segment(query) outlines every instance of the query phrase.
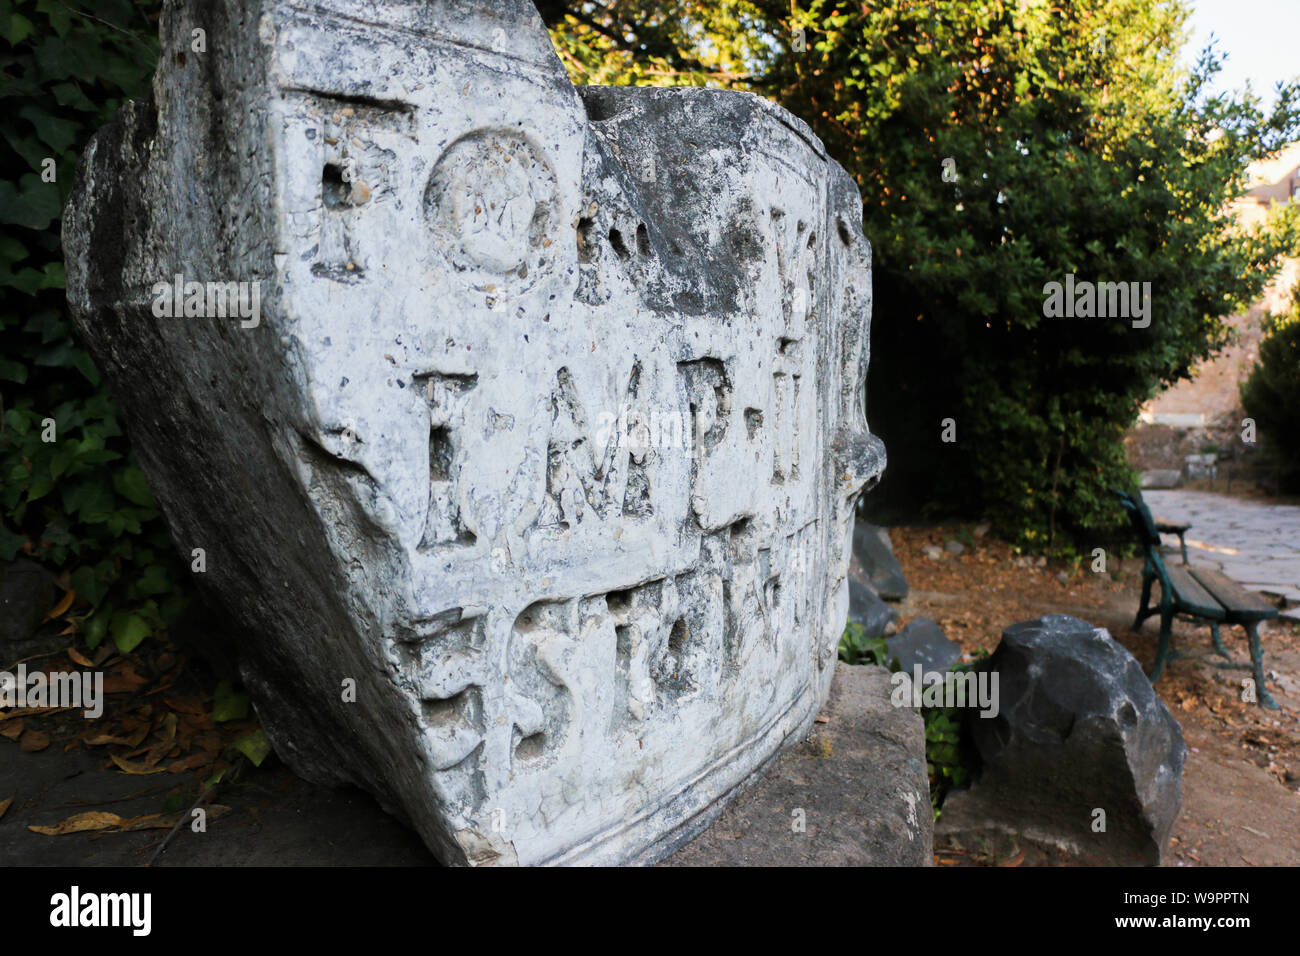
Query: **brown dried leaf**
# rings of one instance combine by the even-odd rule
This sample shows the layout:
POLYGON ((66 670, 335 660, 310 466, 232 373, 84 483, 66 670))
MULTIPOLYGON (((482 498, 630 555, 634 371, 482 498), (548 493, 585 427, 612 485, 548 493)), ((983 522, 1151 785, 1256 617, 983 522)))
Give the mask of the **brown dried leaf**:
POLYGON ((76 590, 69 589, 65 593, 61 600, 49 612, 45 617, 44 621, 54 620, 62 616, 71 606, 76 597, 76 590))
POLYGON ((11 797, 0 802, 0 819, 2 819, 13 802, 13 798, 11 797))
POLYGON ((157 768, 129 761, 116 755, 110 755, 110 759, 116 765, 126 774, 145 775, 163 772, 163 768, 157 768))
MULTIPOLYGON (((154 814, 122 820, 113 832, 122 832, 152 829, 171 829, 182 819, 192 819, 191 814, 189 810, 178 813, 168 814, 154 814)), ((205 808, 207 820, 217 819, 231 812, 231 808, 224 805, 213 805, 205 808)))
POLYGON ((147 679, 138 674, 130 663, 126 663, 121 670, 109 675, 104 681, 104 692, 110 694, 134 692, 147 683, 147 679))
POLYGON ((29 729, 23 733, 19 740, 20 750, 27 753, 32 753, 41 751, 47 748, 51 742, 49 736, 39 731, 29 729))
POLYGON ((49 715, 74 710, 80 710, 83 708, 70 706, 57 708, 37 707, 21 708, 9 711, 5 713, 0 713, 0 721, 3 721, 15 718, 36 715, 49 715))
POLYGON ((205 716, 207 711, 201 699, 196 696, 188 696, 184 697, 163 697, 163 703, 173 710, 181 713, 199 716, 205 716))
POLYGON ((115 814, 101 811, 92 811, 74 815, 54 826, 39 826, 29 825, 28 830, 45 835, 63 835, 71 833, 99 830, 103 830, 121 823, 122 818, 115 814))
POLYGON ((13 740, 17 740, 21 736, 24 725, 24 721, 20 718, 15 721, 0 724, 0 736, 13 740))
POLYGON ((167 770, 172 773, 179 773, 199 769, 212 762, 212 756, 205 752, 200 752, 175 761, 167 766, 167 770))
POLYGON ((75 663, 82 667, 91 668, 95 667, 93 661, 78 651, 74 648, 69 648, 67 652, 68 657, 75 663))

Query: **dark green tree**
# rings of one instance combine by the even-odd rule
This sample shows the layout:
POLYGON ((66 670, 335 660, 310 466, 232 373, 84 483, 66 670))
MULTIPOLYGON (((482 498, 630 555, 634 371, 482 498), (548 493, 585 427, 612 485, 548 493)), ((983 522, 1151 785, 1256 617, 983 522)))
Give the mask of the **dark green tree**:
POLYGON ((1242 404, 1248 416, 1253 418, 1271 457, 1279 468, 1280 484, 1292 491, 1300 491, 1300 285, 1293 290, 1288 310, 1269 318, 1260 346, 1258 363, 1241 389, 1242 404))

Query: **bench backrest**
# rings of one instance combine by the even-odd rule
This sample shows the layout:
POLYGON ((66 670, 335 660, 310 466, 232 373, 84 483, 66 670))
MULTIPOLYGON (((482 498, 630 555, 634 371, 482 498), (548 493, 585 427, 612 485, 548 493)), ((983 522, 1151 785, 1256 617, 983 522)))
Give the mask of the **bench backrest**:
POLYGON ((1120 498, 1135 532, 1144 549, 1150 556, 1160 544, 1160 537, 1156 530, 1154 521, 1139 492, 1131 492, 1119 491, 1120 498))

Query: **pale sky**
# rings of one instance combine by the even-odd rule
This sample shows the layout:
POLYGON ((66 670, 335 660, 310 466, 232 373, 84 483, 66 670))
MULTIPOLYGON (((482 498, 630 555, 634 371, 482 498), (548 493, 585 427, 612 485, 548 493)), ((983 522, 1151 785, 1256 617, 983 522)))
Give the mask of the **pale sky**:
POLYGON ((1274 102, 1273 87, 1278 80, 1290 79, 1300 75, 1300 0, 1188 0, 1194 11, 1188 23, 1193 35, 1184 54, 1189 62, 1206 46, 1212 33, 1218 40, 1218 49, 1227 56, 1217 79, 1218 88, 1226 90, 1239 90, 1249 81, 1255 93, 1261 97, 1265 109, 1274 102))

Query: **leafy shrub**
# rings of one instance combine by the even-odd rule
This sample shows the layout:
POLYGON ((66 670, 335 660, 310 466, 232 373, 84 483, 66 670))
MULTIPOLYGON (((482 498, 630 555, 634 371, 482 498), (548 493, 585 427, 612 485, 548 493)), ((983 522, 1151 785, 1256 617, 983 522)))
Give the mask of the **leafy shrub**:
POLYGON ((842 635, 838 649, 838 656, 841 661, 853 665, 865 664, 882 666, 894 671, 898 668, 897 661, 889 651, 884 637, 868 638, 864 626, 857 621, 849 621, 842 635))
POLYGON ((88 353, 76 342, 67 313, 59 218, 73 181, 77 161, 91 135, 127 98, 139 95, 158 57, 154 4, 99 0, 92 16, 57 0, 0 0, 0 111, 6 118, 4 137, 12 151, 0 158, 0 316, 0 561, 22 553, 69 574, 69 584, 83 600, 75 620, 90 647, 110 636, 124 653, 179 613, 184 603, 181 570, 164 525, 124 435, 118 411, 88 353))
POLYGON ((1241 389, 1242 404, 1247 414, 1254 419, 1262 436, 1267 439, 1269 455, 1279 466, 1281 483, 1291 490, 1300 490, 1300 285, 1293 291, 1289 310, 1270 317, 1265 326, 1265 336, 1260 345, 1258 363, 1241 389))

